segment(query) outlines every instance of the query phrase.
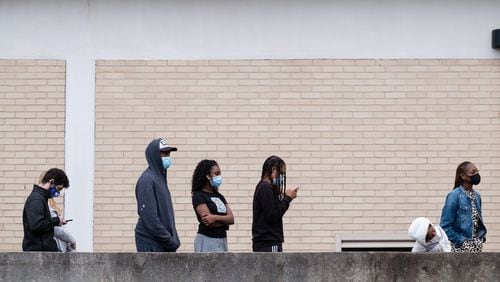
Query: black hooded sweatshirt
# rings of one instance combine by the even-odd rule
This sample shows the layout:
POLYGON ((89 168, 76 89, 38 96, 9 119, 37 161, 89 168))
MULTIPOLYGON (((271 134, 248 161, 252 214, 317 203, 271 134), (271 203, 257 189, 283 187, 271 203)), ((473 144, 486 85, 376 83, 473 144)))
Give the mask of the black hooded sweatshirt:
POLYGON ((155 139, 149 143, 145 151, 147 161, 149 166, 142 174, 138 180, 135 188, 135 192, 137 201, 137 209, 139 217, 135 230, 136 237, 144 241, 148 241, 163 246, 167 252, 174 252, 180 247, 180 242, 175 225, 174 213, 171 196, 167 184, 166 175, 166 171, 163 166, 160 154, 159 145, 161 139, 155 139))
POLYGON ((56 241, 54 239, 54 227, 59 224, 59 218, 57 217, 52 218, 50 214, 48 203, 49 191, 38 186, 39 185, 34 185, 33 190, 26 200, 23 211, 23 218, 24 236, 22 246, 23 251, 51 251, 55 252, 59 251, 56 241))

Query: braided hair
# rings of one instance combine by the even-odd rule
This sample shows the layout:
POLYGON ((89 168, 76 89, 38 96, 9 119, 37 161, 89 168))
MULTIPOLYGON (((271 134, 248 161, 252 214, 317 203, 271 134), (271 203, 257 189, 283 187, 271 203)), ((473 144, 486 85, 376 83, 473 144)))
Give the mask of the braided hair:
POLYGON ((283 198, 285 194, 286 184, 286 174, 284 170, 286 164, 285 163, 280 157, 273 155, 266 159, 263 165, 261 177, 261 181, 267 178, 271 178, 273 168, 276 168, 278 182, 277 180, 277 185, 272 184, 279 189, 280 194, 280 198, 283 198), (279 175, 283 175, 283 180, 282 182, 279 175))
POLYGON ((206 184, 209 180, 206 176, 210 174, 212 167, 217 166, 218 166, 217 162, 214 160, 208 160, 206 159, 199 162, 193 173, 192 180, 192 190, 190 190, 194 193, 196 191, 201 191, 206 184))
POLYGON ((461 174, 465 173, 468 166, 472 164, 472 163, 468 161, 463 161, 465 162, 460 163, 457 168, 456 171, 455 181, 454 185, 454 189, 462 185, 463 184, 463 180, 461 176, 461 174))

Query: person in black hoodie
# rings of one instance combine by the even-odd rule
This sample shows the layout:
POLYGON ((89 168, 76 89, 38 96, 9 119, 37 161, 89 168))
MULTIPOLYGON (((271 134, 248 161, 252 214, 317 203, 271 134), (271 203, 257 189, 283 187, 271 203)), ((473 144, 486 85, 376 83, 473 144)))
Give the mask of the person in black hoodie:
POLYGON ((24 236, 22 244, 23 251, 51 251, 55 252, 59 251, 56 241, 54 239, 54 227, 66 224, 64 219, 57 217, 52 218, 50 214, 48 203, 48 198, 57 197, 63 189, 69 187, 69 181, 67 176, 63 170, 56 168, 52 168, 43 175, 39 184, 34 186, 32 191, 25 203, 23 211, 23 220, 24 236))
POLYGON ((257 184, 254 194, 253 203, 253 217, 252 230, 253 252, 282 252, 282 243, 284 242, 283 227, 283 223, 282 219, 285 213, 288 209, 291 201, 296 198, 299 187, 295 187, 290 189, 286 189, 286 164, 282 159, 276 156, 271 156, 264 161, 260 183, 257 184))
POLYGON ((135 188, 135 192, 137 203, 137 209, 139 217, 135 230, 136 247, 138 252, 176 252, 180 245, 180 241, 178 235, 175 225, 174 211, 170 192, 167 185, 167 170, 171 164, 170 152, 177 151, 177 148, 170 146, 165 140, 159 139, 155 139, 150 142, 145 151, 146 159, 149 166, 142 174, 138 180, 135 188))

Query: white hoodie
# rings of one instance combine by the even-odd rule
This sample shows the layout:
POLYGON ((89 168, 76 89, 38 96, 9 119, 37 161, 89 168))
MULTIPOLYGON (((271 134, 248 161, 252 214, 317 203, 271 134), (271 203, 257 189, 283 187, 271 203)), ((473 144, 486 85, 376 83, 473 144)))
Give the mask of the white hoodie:
POLYGON ((408 233, 410 237, 416 240, 415 244, 411 252, 451 252, 451 246, 447 236, 443 229, 440 226, 434 225, 428 219, 423 217, 419 217, 414 220, 408 229, 408 233), (436 231, 436 235, 428 242, 426 242, 426 238, 428 231, 429 225, 432 225, 436 231))
MULTIPOLYGON (((77 242, 70 232, 65 229, 65 226, 55 226, 54 229, 54 238, 57 244, 60 251, 63 252, 76 252, 76 250, 71 246, 77 242)), ((55 209, 49 205, 49 209, 52 217, 58 217, 58 215, 55 209)))

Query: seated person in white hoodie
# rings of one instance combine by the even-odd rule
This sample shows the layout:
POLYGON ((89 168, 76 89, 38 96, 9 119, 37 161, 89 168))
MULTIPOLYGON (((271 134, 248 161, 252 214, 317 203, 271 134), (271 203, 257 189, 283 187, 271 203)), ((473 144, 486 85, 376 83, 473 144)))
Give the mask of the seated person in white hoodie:
POLYGON ((434 225, 427 218, 423 217, 419 217, 414 220, 408 229, 408 233, 410 237, 416 240, 415 244, 411 252, 451 252, 451 246, 447 236, 443 229, 440 226, 434 225))

